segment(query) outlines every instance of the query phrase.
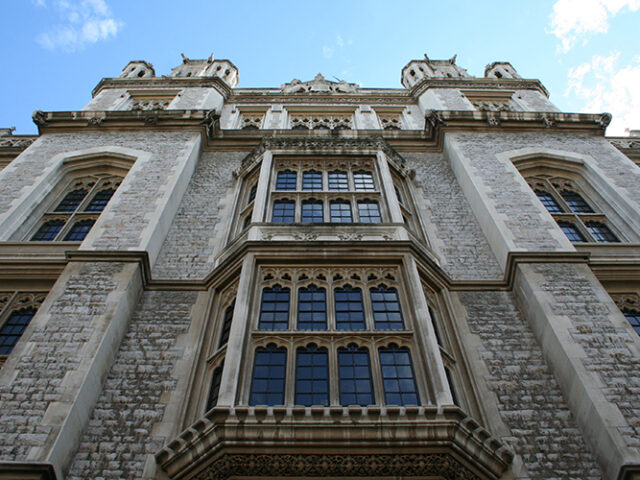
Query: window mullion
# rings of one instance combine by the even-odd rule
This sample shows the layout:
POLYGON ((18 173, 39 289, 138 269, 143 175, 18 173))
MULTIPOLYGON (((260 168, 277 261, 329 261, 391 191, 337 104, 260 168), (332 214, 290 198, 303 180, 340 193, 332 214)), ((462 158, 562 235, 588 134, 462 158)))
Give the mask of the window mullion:
POLYGON ((339 373, 337 357, 337 350, 333 342, 328 348, 329 366, 329 402, 330 406, 340 406, 339 389, 339 373))
POLYGON ((296 349, 292 338, 291 337, 287 343, 287 349, 285 381, 284 400, 285 405, 295 405, 296 375, 296 370, 298 358, 296 349))
POLYGON ((374 403, 377 405, 382 405, 385 403, 384 398, 384 392, 380 362, 379 357, 378 347, 372 338, 367 345, 370 353, 371 379, 372 379, 374 403))

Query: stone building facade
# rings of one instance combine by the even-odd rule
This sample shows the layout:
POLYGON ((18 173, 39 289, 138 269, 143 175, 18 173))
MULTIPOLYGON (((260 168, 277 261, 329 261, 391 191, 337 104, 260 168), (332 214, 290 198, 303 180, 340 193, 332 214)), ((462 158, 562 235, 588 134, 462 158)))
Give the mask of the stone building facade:
POLYGON ((156 76, 151 63, 132 60, 117 78, 102 78, 82 111, 34 112, 38 136, 21 136, 0 130, 0 429, 0 479, 242 479, 267 478, 460 479, 640 479, 640 188, 640 145, 635 137, 606 138, 610 115, 559 112, 538 80, 523 79, 508 62, 492 62, 478 79, 450 59, 409 61, 401 73, 402 88, 367 88, 318 76, 309 81, 294 80, 277 88, 236 88, 238 71, 231 61, 186 59, 166 76, 156 76))

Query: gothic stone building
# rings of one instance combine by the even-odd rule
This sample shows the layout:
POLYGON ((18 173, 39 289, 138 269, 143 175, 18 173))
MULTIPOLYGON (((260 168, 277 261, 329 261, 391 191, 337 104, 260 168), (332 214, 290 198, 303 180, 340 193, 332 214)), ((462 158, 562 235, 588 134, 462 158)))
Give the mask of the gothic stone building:
POLYGON ((318 77, 310 81, 294 80, 277 88, 236 88, 239 70, 228 60, 185 60, 167 76, 157 76, 149 62, 131 61, 117 78, 103 78, 82 111, 34 112, 38 137, 0 132, 0 350, 0 479, 331 479, 640 479, 640 198, 639 139, 604 137, 610 115, 563 113, 553 105, 540 81, 521 78, 508 62, 490 63, 482 78, 472 77, 452 60, 424 59, 409 62, 401 73, 402 89, 368 88, 318 77))

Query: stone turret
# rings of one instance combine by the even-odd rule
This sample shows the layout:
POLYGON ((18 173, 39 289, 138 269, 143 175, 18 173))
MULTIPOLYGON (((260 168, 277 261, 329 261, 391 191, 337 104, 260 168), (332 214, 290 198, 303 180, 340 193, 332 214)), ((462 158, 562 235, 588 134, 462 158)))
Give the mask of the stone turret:
POLYGON ((401 79, 402 85, 406 88, 411 88, 425 78, 469 78, 470 76, 465 69, 455 64, 456 54, 450 60, 431 60, 425 53, 424 60, 412 60, 402 69, 401 79))
POLYGON ((238 69, 230 60, 214 60, 213 54, 207 59, 189 59, 182 53, 183 63, 175 67, 170 73, 169 77, 218 77, 232 88, 236 86, 238 82, 238 69))
POLYGON ((501 79, 505 78, 510 79, 520 79, 522 78, 517 72, 513 66, 508 62, 502 62, 498 61, 490 64, 485 67, 485 78, 492 78, 501 79))
POLYGON ((152 64, 145 61, 139 60, 133 60, 135 61, 130 61, 119 76, 118 78, 146 78, 155 77, 155 72, 152 64))

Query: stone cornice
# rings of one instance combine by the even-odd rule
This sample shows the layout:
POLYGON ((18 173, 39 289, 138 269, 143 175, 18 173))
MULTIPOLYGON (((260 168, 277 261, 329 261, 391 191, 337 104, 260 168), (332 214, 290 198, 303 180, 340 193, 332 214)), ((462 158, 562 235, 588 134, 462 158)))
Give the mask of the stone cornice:
POLYGON ((103 78, 92 91, 92 97, 94 97, 104 89, 108 89, 121 88, 125 89, 138 88, 215 88, 226 100, 231 95, 232 89, 221 79, 217 77, 165 77, 139 78, 134 79, 124 78, 103 78))
POLYGON ((325 104, 329 107, 333 104, 357 104, 374 105, 378 104, 385 105, 391 104, 408 105, 416 103, 415 99, 404 89, 360 89, 354 93, 330 93, 318 92, 296 93, 284 93, 278 90, 249 89, 233 90, 233 92, 227 103, 246 104, 325 104))
POLYGON ((462 89, 466 89, 471 88, 475 89, 500 90, 504 89, 509 90, 537 90, 547 98, 550 94, 540 81, 536 79, 506 79, 474 78, 426 78, 412 87, 409 91, 410 95, 416 98, 429 89, 445 88, 462 89))
POLYGON ((349 467, 373 477, 402 474, 403 478, 415 476, 436 475, 444 479, 474 480, 499 478, 513 460, 514 453, 456 406, 358 407, 238 407, 215 407, 156 454, 156 461, 168 474, 170 479, 221 479, 255 473, 258 462, 272 476, 351 476, 349 467), (250 463, 252 471, 246 470, 250 463))
POLYGON ((37 135, 9 135, 5 136, 0 136, 0 152, 18 153, 24 150, 32 144, 38 137, 37 135))

